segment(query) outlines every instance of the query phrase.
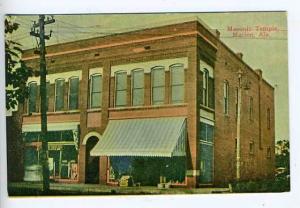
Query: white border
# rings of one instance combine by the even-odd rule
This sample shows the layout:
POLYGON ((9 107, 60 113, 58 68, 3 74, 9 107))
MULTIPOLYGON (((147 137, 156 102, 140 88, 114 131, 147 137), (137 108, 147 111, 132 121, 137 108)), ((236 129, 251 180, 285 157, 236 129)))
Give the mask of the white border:
MULTIPOLYGON (((27 0, 23 2, 16 0, 3 0, 0 5, 0 10, 5 13, 96 13, 155 12, 175 12, 228 11, 237 11, 288 10, 289 68, 290 122, 291 158, 291 165, 292 171, 291 176, 292 182, 291 193, 253 194, 202 195, 140 196, 80 197, 54 197, 26 198, 7 198, 7 186, 5 168, 6 170, 6 150, 5 139, 1 139, 1 169, 0 173, 1 179, 0 193, 1 197, 0 203, 0 207, 20 207, 24 208, 31 207, 80 207, 88 205, 88 207, 167 207, 182 207, 186 206, 193 207, 205 206, 214 207, 228 207, 232 208, 239 207, 247 208, 260 207, 299 207, 299 201, 300 167, 299 162, 300 130, 299 126, 300 120, 300 98, 299 94, 300 84, 299 80, 300 76, 299 64, 295 60, 299 60, 300 48, 299 42, 300 30, 299 1, 285 0, 287 1, 275 0, 271 1, 252 0, 251 3, 244 1, 233 0, 221 1, 215 0, 207 1, 191 0, 189 1, 163 0, 141 1, 137 0, 115 1, 111 0, 105 2, 94 0, 77 1, 71 0, 57 0, 47 1, 27 0)), ((3 132, 2 138, 6 138, 5 127, 5 104, 3 99, 1 99, 1 112, 0 131, 3 132)), ((0 41, 0 48, 2 69, 4 69, 4 41, 0 41)), ((4 98, 4 70, 2 70, 0 91, 4 98)), ((4 37, 4 32, 0 29, 1 37, 4 37)), ((3 15, 1 19, 3 23, 3 15)))

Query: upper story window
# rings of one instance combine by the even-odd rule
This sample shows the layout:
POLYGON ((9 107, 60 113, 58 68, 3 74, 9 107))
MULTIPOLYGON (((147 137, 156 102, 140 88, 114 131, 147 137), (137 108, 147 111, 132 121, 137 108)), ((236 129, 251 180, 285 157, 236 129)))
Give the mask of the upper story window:
POLYGON ((250 97, 249 104, 249 118, 252 122, 253 118, 253 97, 250 97))
POLYGON ((270 108, 268 108, 267 111, 267 128, 270 129, 271 125, 271 121, 270 112, 270 108))
POLYGON ((228 114, 229 110, 229 85, 228 81, 224 81, 223 88, 224 91, 223 94, 224 110, 224 114, 228 114))
POLYGON ((132 105, 135 106, 139 106, 144 105, 144 70, 142 69, 136 69, 132 71, 132 105))
POLYGON ((37 93, 37 84, 36 82, 32 82, 30 83, 29 84, 29 91, 28 108, 28 113, 36 112, 37 111, 36 107, 37 93))
POLYGON ((59 79, 55 80, 55 111, 62 111, 64 108, 64 88, 65 80, 63 79, 59 79))
POLYGON ((208 89, 209 75, 209 71, 206 69, 204 69, 203 80, 203 93, 202 91, 203 97, 203 105, 207 106, 208 104, 208 89))
POLYGON ((171 75, 171 103, 183 103, 184 101, 184 65, 182 64, 175 64, 170 67, 171 75))
POLYGON ((69 100, 68 98, 69 102, 69 110, 73 110, 78 109, 78 99, 79 83, 79 78, 77 77, 73 77, 69 79, 69 100))
POLYGON ((165 93, 165 71, 164 67, 158 66, 153 68, 152 69, 151 73, 152 81, 152 104, 155 105, 163 104, 164 103, 165 93))
POLYGON ((126 106, 127 102, 127 72, 123 71, 119 72, 116 72, 115 75, 116 84, 115 93, 115 106, 118 107, 126 106))
POLYGON ((99 74, 94 74, 90 76, 90 108, 100 108, 102 105, 102 76, 99 74))

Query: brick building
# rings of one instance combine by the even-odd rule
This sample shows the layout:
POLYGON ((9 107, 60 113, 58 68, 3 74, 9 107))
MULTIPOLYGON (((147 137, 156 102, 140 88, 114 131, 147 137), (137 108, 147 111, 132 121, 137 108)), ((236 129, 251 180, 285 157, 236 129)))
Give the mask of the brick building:
MULTIPOLYGON (((198 20, 185 22, 139 30, 107 36, 54 45, 47 47, 47 80, 48 122, 48 154, 51 179, 62 182, 69 182, 115 184, 116 179, 112 161, 122 158, 126 161, 130 158, 153 158, 153 160, 167 158, 174 162, 184 158, 183 179, 174 179, 173 184, 194 187, 208 184, 218 186, 236 180, 237 148, 239 143, 241 158, 241 166, 240 170, 241 180, 251 180, 274 176, 274 88, 262 78, 262 71, 250 68, 242 59, 242 53, 236 54, 220 40, 218 31, 213 32, 198 20), (240 89, 241 96, 240 126, 237 126, 238 94, 240 89), (237 129, 240 129, 240 143, 237 140, 237 129), (242 75, 239 80, 239 71, 242 75)), ((41 180, 38 171, 40 141, 39 76, 28 79, 30 94, 29 101, 19 108, 22 113, 22 129, 24 144, 24 180, 41 180)), ((23 58, 30 67, 39 69, 39 57, 29 50, 24 53, 23 58)), ((172 172, 172 166, 166 166, 165 174, 172 172)), ((144 167, 151 163, 150 159, 144 161, 144 167)))

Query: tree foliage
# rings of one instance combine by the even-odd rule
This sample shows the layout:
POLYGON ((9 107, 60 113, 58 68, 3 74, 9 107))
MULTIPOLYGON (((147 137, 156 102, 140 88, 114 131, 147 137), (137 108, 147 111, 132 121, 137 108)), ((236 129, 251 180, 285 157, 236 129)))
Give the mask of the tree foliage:
POLYGON ((18 103, 23 103, 28 95, 28 91, 26 83, 29 77, 33 75, 33 71, 21 60, 21 56, 23 52, 21 48, 21 44, 17 42, 12 40, 10 37, 14 31, 15 32, 18 29, 19 25, 18 23, 12 21, 8 15, 5 19, 5 63, 6 71, 5 69, 6 89, 6 110, 13 109, 16 107, 18 103))

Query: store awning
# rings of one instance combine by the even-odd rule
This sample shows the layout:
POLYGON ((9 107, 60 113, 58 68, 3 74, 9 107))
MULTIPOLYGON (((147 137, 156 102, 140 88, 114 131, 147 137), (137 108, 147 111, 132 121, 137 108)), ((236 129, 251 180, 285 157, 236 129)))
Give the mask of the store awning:
POLYGON ((186 131, 186 119, 183 117, 168 117, 166 118, 136 119, 118 120, 113 120, 109 121, 108 125, 102 137, 96 145, 90 152, 91 156, 139 156, 162 157, 183 156, 185 155, 186 131))

